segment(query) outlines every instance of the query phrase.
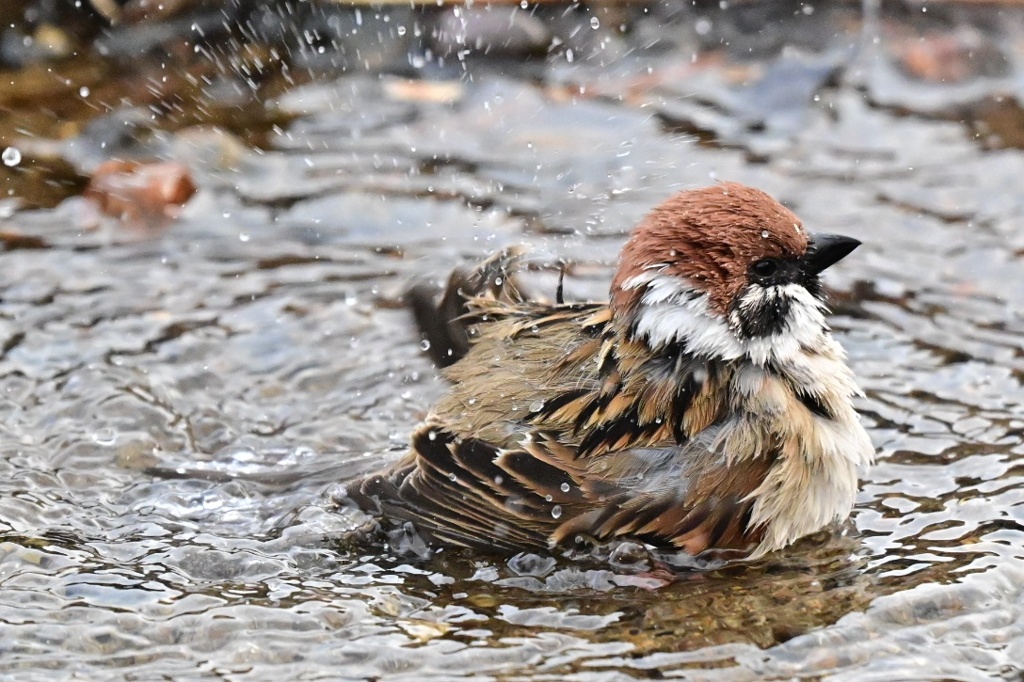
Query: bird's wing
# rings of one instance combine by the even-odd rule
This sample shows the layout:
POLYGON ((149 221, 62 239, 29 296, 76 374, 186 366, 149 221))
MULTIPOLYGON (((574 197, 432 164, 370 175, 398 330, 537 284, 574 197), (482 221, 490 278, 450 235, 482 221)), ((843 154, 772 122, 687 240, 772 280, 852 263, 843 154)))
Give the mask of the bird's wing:
POLYGON ((712 445, 713 435, 729 413, 725 398, 729 370, 688 354, 684 348, 656 355, 622 336, 607 304, 546 304, 512 301, 487 293, 465 299, 462 318, 475 334, 464 358, 443 371, 452 386, 413 436, 409 454, 396 468, 350 485, 350 494, 363 506, 375 507, 387 518, 413 522, 423 534, 450 544, 515 551, 528 547, 572 546, 579 539, 603 542, 628 537, 697 554, 709 548, 749 549, 758 530, 748 528, 752 493, 762 481, 770 460, 741 467, 728 466, 712 445))
POLYGON ((461 438, 437 424, 428 422, 414 432, 408 458, 391 470, 356 482, 349 487, 349 495, 360 505, 393 520, 412 521, 419 531, 434 539, 456 545, 514 551, 529 547, 543 548, 548 546, 549 528, 558 512, 553 512, 556 505, 581 502, 579 485, 572 483, 575 494, 564 493, 563 484, 575 481, 570 471, 549 466, 521 451, 504 451, 484 441, 473 438, 461 438))
POLYGON ((610 308, 605 304, 529 305, 512 306, 479 299, 469 302, 474 313, 487 321, 464 361, 444 370, 452 386, 433 411, 459 433, 474 434, 503 447, 510 447, 522 430, 553 431, 580 457, 593 457, 628 449, 670 443, 685 444, 724 417, 726 388, 730 377, 728 370, 680 349, 652 355, 641 343, 624 339, 615 328, 610 308))
MULTIPOLYGON (((604 487, 614 487, 616 494, 598 497, 587 510, 582 508, 551 532, 551 545, 572 546, 582 537, 602 543, 625 538, 683 550, 694 556, 711 549, 748 551, 760 541, 762 529, 749 527, 750 516, 754 501, 750 495, 761 484, 771 465, 769 460, 761 460, 739 467, 730 465, 701 438, 682 446, 672 444, 657 448, 624 451, 590 460, 590 472, 599 471, 604 487)), ((590 486, 596 476, 592 474, 586 478, 590 486)))
POLYGON ((349 490, 352 497, 391 520, 410 521, 429 538, 456 545, 513 552, 529 548, 576 547, 628 538, 660 546, 682 549, 696 556, 708 549, 748 550, 760 539, 747 528, 752 501, 748 497, 764 476, 758 465, 737 469, 711 456, 703 445, 692 445, 702 452, 668 462, 680 448, 638 452, 635 457, 660 466, 644 471, 623 452, 607 458, 609 466, 603 468, 601 459, 581 460, 553 434, 534 432, 518 448, 504 449, 478 439, 460 437, 429 421, 414 433, 409 459, 390 471, 361 480, 349 490))

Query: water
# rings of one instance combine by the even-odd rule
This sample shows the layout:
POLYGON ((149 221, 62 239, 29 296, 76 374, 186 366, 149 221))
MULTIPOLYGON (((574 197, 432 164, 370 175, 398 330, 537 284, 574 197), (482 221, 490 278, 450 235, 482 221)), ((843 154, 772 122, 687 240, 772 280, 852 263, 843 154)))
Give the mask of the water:
MULTIPOLYGON (((1023 238, 1019 185, 1024 157, 986 108, 1018 72, 986 72, 957 83, 915 81, 900 70, 892 42, 865 52, 854 9, 838 7, 752 31, 729 9, 707 14, 704 34, 658 29, 661 18, 636 19, 631 33, 616 34, 617 19, 574 17, 588 43, 572 45, 577 58, 530 63, 531 78, 497 58, 419 81, 371 72, 322 74, 267 99, 253 126, 278 121, 255 150, 246 138, 200 125, 145 138, 147 146, 190 167, 200 189, 174 223, 140 227, 93 214, 77 195, 33 211, 12 206, 0 223, 0 668, 23 679, 234 678, 618 680, 662 676, 696 680, 829 679, 1016 679, 1024 659, 1024 358, 1023 238), (651 205, 679 188, 708 184, 717 177, 758 185, 791 205, 810 228, 856 235, 865 245, 829 272, 837 333, 867 394, 860 404, 880 461, 866 474, 851 524, 761 562, 697 572, 661 567, 639 547, 621 546, 603 563, 576 563, 530 554, 506 560, 446 550, 425 561, 343 542, 360 518, 332 509, 343 483, 401 454, 408 433, 443 389, 399 301, 407 286, 511 244, 528 244, 538 290, 554 292, 564 258, 566 300, 603 297, 625 232, 651 205), (715 46, 739 38, 762 41, 754 59, 715 46), (801 50, 772 52, 791 26, 801 50), (662 50, 627 49, 658 37, 662 50)), ((96 120, 59 153, 86 174, 107 128, 123 127, 123 111, 96 120)), ((984 31, 959 14, 963 38, 1006 51, 1019 34, 984 31)), ((44 150, 18 142, 24 174, 44 150)), ((90 101, 102 97, 103 85, 90 81, 90 101)))
POLYGON ((16 147, 6 147, 0 155, 0 159, 2 159, 4 165, 8 167, 16 167, 21 161, 21 153, 16 147))

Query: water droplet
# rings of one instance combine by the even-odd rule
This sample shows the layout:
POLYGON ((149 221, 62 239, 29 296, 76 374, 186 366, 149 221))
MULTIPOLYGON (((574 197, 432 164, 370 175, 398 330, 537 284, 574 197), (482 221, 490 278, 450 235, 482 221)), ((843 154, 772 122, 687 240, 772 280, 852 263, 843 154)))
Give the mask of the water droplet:
POLYGON ((437 435, 436 431, 432 430, 430 430, 427 435, 428 435, 428 439, 431 441, 435 441, 437 439, 437 435))
POLYGON ((553 496, 549 494, 547 496, 546 494, 544 499, 549 502, 553 501, 553 496))
POLYGON ((590 24, 592 28, 596 30, 600 27, 600 22, 598 18, 593 16, 590 20, 590 24))
POLYGON ((449 473, 448 477, 450 481, 455 482, 457 481, 457 477, 455 473, 449 473))
POLYGON ((770 234, 767 230, 763 230, 761 233, 761 237, 767 239, 770 235, 770 234))
POLYGON ((541 411, 544 407, 545 403, 543 400, 536 400, 529 405, 529 412, 537 412, 541 411))
POLYGON ((115 441, 115 434, 112 429, 104 428, 94 433, 93 438, 94 442, 100 445, 112 445, 115 441))
POLYGON ((218 495, 211 493, 205 493, 201 495, 200 500, 203 507, 208 510, 215 510, 224 506, 224 499, 218 495))
POLYGON ((12 167, 19 165, 22 159, 21 151, 14 147, 7 147, 0 156, 5 166, 12 167))
POLYGON ((568 493, 570 491, 570 487, 569 483, 565 482, 563 482, 560 487, 563 493, 564 492, 568 493))
POLYGON ((551 514, 552 518, 557 519, 562 515, 562 509, 560 505, 555 505, 551 510, 551 514))
POLYGON ((235 462, 244 463, 252 462, 258 460, 257 454, 253 451, 249 449, 242 449, 235 452, 231 453, 231 457, 235 462))
POLYGON ((426 351, 430 349, 431 345, 430 341, 425 339, 421 341, 420 346, 421 350, 426 351))
POLYGON ((239 233, 239 241, 244 242, 249 242, 251 238, 250 234, 246 232, 243 232, 239 233))
POLYGON ((79 93, 82 98, 87 98, 90 94, 91 93, 90 88, 86 86, 82 86, 79 90, 79 93))
POLYGON ((495 484, 499 486, 503 484, 503 476, 499 475, 495 475, 493 480, 495 484))

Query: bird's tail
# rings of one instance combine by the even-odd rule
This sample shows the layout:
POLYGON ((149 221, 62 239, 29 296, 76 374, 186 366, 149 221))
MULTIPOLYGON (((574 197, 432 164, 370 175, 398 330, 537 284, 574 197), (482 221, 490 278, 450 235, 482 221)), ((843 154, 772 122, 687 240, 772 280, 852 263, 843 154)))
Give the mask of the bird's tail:
POLYGON ((446 367, 461 359, 469 350, 472 325, 480 320, 473 320, 474 302, 497 302, 515 305, 525 300, 515 280, 520 261, 526 252, 526 247, 514 246, 502 250, 486 259, 471 270, 459 267, 453 271, 439 300, 435 288, 425 284, 419 284, 411 288, 406 298, 422 337, 429 344, 428 351, 437 367, 446 367))

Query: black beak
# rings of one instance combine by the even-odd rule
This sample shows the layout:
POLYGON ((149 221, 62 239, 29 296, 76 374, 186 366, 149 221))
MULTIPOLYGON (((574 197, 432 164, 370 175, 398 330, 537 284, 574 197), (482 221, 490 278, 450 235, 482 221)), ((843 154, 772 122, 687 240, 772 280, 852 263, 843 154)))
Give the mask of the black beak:
POLYGON ((859 240, 841 235, 827 234, 811 234, 807 250, 803 258, 805 269, 813 274, 818 274, 839 261, 845 257, 861 244, 859 240))

